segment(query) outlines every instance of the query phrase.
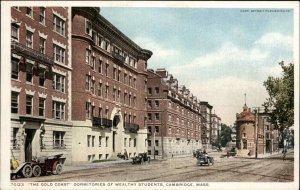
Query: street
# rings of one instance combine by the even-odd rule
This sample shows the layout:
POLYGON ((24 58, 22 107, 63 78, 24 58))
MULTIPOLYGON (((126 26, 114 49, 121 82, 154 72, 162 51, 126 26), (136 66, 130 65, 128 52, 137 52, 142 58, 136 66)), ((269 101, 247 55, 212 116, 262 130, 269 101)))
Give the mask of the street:
POLYGON ((176 182, 180 181, 189 182, 290 182, 294 180, 294 153, 290 152, 288 153, 285 161, 282 160, 282 154, 274 155, 267 158, 253 159, 255 158, 220 158, 220 153, 214 152, 210 155, 213 155, 215 159, 215 164, 212 166, 200 166, 196 165, 196 159, 192 157, 184 157, 165 160, 156 160, 143 165, 133 165, 130 163, 126 163, 111 165, 102 165, 95 168, 65 171, 60 175, 53 175, 28 178, 19 178, 12 181, 17 182, 69 182, 96 182, 94 181, 113 182, 121 181, 130 182, 142 182, 147 181, 160 182, 164 181, 171 182, 176 182))

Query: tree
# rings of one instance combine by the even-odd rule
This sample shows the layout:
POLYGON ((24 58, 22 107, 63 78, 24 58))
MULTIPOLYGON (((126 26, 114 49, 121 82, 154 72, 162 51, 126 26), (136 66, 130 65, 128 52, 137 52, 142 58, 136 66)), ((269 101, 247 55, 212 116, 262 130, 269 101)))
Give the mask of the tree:
POLYGON ((263 104, 265 111, 271 113, 271 123, 274 124, 275 128, 279 130, 282 136, 283 132, 286 128, 291 127, 294 123, 294 64, 291 63, 286 66, 283 61, 278 64, 282 67, 283 72, 281 77, 277 77, 269 76, 267 80, 262 84, 265 86, 269 96, 263 104))
POLYGON ((220 138, 220 142, 222 147, 225 147, 228 142, 231 141, 231 135, 232 131, 230 127, 225 124, 222 123, 221 126, 220 138))

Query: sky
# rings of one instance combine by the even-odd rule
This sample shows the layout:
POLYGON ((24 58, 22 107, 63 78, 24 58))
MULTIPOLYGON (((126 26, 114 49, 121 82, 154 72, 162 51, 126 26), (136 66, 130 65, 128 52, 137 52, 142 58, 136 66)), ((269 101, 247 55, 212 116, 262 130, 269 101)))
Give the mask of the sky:
POLYGON ((241 112, 245 101, 245 92, 247 105, 251 108, 261 106, 268 96, 263 83, 269 76, 280 77, 282 68, 277 64, 282 61, 289 63, 293 62, 293 9, 282 9, 278 12, 273 12, 280 9, 251 9, 227 8, 156 8, 110 7, 101 7, 100 14, 141 47, 152 51, 153 55, 148 61, 148 69, 164 68, 178 80, 179 85, 184 85, 189 88, 192 94, 202 101, 208 101, 213 107, 213 112, 220 116, 224 124, 233 125, 237 113, 241 112), (262 10, 253 12, 250 10, 262 10))

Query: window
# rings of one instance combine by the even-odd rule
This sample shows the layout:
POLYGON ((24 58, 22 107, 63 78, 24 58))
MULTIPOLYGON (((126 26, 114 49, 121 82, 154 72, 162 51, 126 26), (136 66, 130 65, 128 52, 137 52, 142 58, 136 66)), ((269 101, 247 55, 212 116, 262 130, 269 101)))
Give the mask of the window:
POLYGON ((40 23, 45 24, 45 8, 44 7, 40 7, 39 20, 40 23))
POLYGON ((128 97, 129 102, 129 106, 132 106, 132 97, 129 93, 129 99, 128 97))
POLYGON ((46 40, 44 38, 40 37, 40 53, 45 54, 45 44, 46 40))
POLYGON ((19 71, 19 64, 17 59, 12 58, 11 62, 12 60, 12 66, 11 70, 12 68, 11 74, 11 78, 14 79, 18 79, 19 71))
POLYGON ((120 96, 121 98, 121 92, 122 91, 118 90, 118 98, 117 99, 119 103, 121 100, 120 96))
POLYGON ((133 147, 136 147, 136 138, 132 141, 135 141, 133 143, 133 147))
POLYGON ((102 98, 102 83, 99 82, 98 92, 98 96, 101 96, 102 98))
POLYGON ((157 100, 155 100, 155 106, 158 107, 159 107, 159 101, 157 100))
POLYGON ((86 50, 86 64, 88 64, 89 66, 91 59, 91 50, 87 49, 86 50))
POLYGON ((150 108, 151 110, 152 106, 152 101, 150 100, 146 101, 148 102, 148 108, 150 108))
POLYGON ((93 79, 91 82, 91 93, 94 94, 95 94, 95 81, 93 79))
POLYGON ((91 142, 90 144, 91 139, 91 135, 87 135, 87 147, 90 147, 91 142))
POLYGON ((129 86, 133 85, 132 84, 132 78, 133 77, 129 76, 129 86))
POLYGON ((58 32, 59 34, 64 35, 65 31, 65 21, 57 16, 55 15, 53 15, 53 27, 54 31, 58 32))
POLYGON ((86 118, 89 119, 91 118, 91 103, 90 102, 86 102, 86 109, 85 107, 86 114, 86 118))
POLYGON ((39 70, 39 86, 45 86, 45 69, 41 68, 39 70))
POLYGON ((18 106, 19 102, 18 99, 19 93, 15 92, 11 92, 11 113, 18 113, 18 106))
POLYGON ((148 150, 148 155, 151 155, 151 150, 148 150))
POLYGON ((54 148, 65 148, 64 140, 65 132, 57 131, 53 131, 53 144, 54 148))
POLYGON ((94 31, 92 31, 92 39, 95 44, 97 43, 97 33, 94 31))
POLYGON ((133 100, 133 107, 136 107, 136 97, 134 95, 133 100))
POLYGON ((31 115, 32 113, 32 102, 33 96, 29 95, 26 95, 26 114, 31 115))
POLYGON ((105 70, 106 76, 108 76, 109 70, 109 64, 106 64, 105 70))
POLYGON ((102 108, 100 106, 99 109, 98 117, 102 118, 103 113, 102 112, 102 108))
POLYGON ((65 77, 61 75, 55 73, 54 75, 53 73, 53 89, 63 92, 64 92, 65 81, 65 77))
POLYGON ((99 63, 98 72, 102 74, 103 70, 102 72, 103 61, 101 60, 99 60, 99 63))
POLYGON ((105 40, 104 43, 104 49, 109 52, 110 50, 110 45, 108 40, 105 40))
POLYGON ((129 138, 129 147, 131 147, 131 138, 129 138))
POLYGON ((65 115, 64 116, 65 110, 64 112, 65 103, 54 101, 53 100, 53 105, 52 107, 53 111, 52 115, 53 113, 53 118, 58 119, 64 119, 65 115))
POLYGON ((124 92, 124 104, 126 104, 127 94, 128 93, 124 92))
POLYGON ((106 85, 105 92, 105 98, 108 98, 109 92, 109 87, 110 86, 106 85))
POLYGON ((124 84, 127 84, 127 75, 128 74, 124 73, 124 84))
POLYGON ((18 41, 19 39, 18 30, 19 32, 18 27, 12 25, 11 28, 11 37, 14 41, 18 41))
POLYGON ((148 140, 148 146, 151 146, 151 140, 148 140))
POLYGON ((95 136, 92 136, 92 147, 94 147, 94 144, 95 136))
POLYGON ((106 147, 108 147, 108 143, 109 137, 106 137, 106 147))
POLYGON ((26 15, 31 16, 29 17, 33 17, 32 7, 27 7, 26 10, 26 15))
POLYGON ((92 25, 90 21, 86 20, 86 33, 91 36, 92 32, 92 25))
POLYGON ((152 133, 152 126, 148 126, 148 133, 152 133))
POLYGON ((155 132, 158 133, 159 133, 159 126, 155 126, 155 132))
POLYGON ((65 49, 61 47, 54 44, 53 45, 53 49, 54 47, 53 54, 54 60, 60 63, 65 63, 65 49))
POLYGON ((107 109, 109 108, 105 109, 105 116, 108 120, 109 109, 107 109))
POLYGON ((150 113, 148 113, 148 120, 151 121, 152 121, 152 114, 150 113))
POLYGON ((13 140, 12 138, 13 143, 11 144, 13 144, 13 148, 17 148, 18 145, 17 140, 17 134, 19 129, 17 128, 13 128, 13 140))
POLYGON ((117 70, 116 68, 113 68, 113 79, 116 80, 117 70))
POLYGON ((102 137, 103 136, 99 136, 99 147, 101 147, 102 137))
POLYGON ((155 87, 155 93, 158 94, 159 92, 159 87, 155 87))
POLYGON ((173 115, 169 114, 169 122, 173 121, 172 120, 172 116, 173 115))
POLYGON ((92 76, 86 75, 86 81, 85 90, 90 91, 91 77, 92 76))
POLYGON ((155 113, 155 119, 158 120, 159 120, 159 113, 155 113))
POLYGON ((155 140, 155 146, 159 146, 159 141, 157 140, 155 140))
POLYGON ((133 81, 133 87, 136 88, 136 78, 134 78, 133 81))
POLYGON ((127 138, 124 138, 124 147, 126 147, 127 143, 127 138))
POLYGON ((45 116, 45 99, 43 98, 39 98, 39 116, 45 116))
POLYGON ((151 95, 152 95, 152 88, 148 88, 148 94, 151 95))
POLYGON ((33 33, 27 30, 26 33, 26 47, 33 48, 33 33))
POLYGON ((117 91, 114 87, 113 92, 113 100, 116 101, 117 93, 117 91))
POLYGON ((119 69, 118 72, 117 80, 120 81, 121 71, 119 69))

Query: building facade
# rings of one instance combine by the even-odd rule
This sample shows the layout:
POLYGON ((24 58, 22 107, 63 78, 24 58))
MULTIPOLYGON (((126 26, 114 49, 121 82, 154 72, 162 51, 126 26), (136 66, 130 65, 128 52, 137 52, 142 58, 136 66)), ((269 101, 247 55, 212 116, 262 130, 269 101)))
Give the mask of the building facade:
POLYGON ((115 27, 100 14, 100 8, 84 7, 72 7, 72 65, 73 69, 72 76, 72 101, 73 141, 73 156, 73 163, 90 162, 97 160, 116 158, 118 153, 122 154, 126 153, 131 157, 143 152, 147 151, 146 142, 147 144, 147 114, 145 105, 146 97, 147 71, 147 61, 152 55, 151 51, 143 49, 136 44, 115 27))
POLYGON ((70 102, 71 88, 71 69, 72 71, 70 52, 70 22, 69 17, 70 9, 63 7, 12 7, 11 10, 11 158, 23 161, 30 161, 35 157, 42 156, 46 156, 63 153, 66 160, 66 164, 71 162, 72 158, 71 153, 72 146, 71 139, 72 132, 70 102))
POLYGON ((148 122, 147 120, 148 128, 148 154, 153 156, 155 155, 164 158, 179 155, 191 154, 196 149, 202 148, 201 135, 201 121, 200 102, 197 97, 192 94, 185 86, 178 86, 178 80, 175 78, 164 69, 158 69, 155 71, 148 69, 148 80, 147 85, 148 91, 147 104, 148 116, 147 114, 148 122))
POLYGON ((215 146, 218 146, 220 143, 219 137, 221 129, 221 118, 214 113, 214 114, 211 115, 211 119, 212 123, 211 128, 211 144, 215 146))
POLYGON ((202 117, 203 115, 202 126, 202 140, 203 146, 207 149, 211 148, 211 144, 212 140, 211 141, 212 131, 212 122, 211 118, 213 105, 212 107, 208 102, 204 101, 201 101, 200 104, 200 110, 202 117))

